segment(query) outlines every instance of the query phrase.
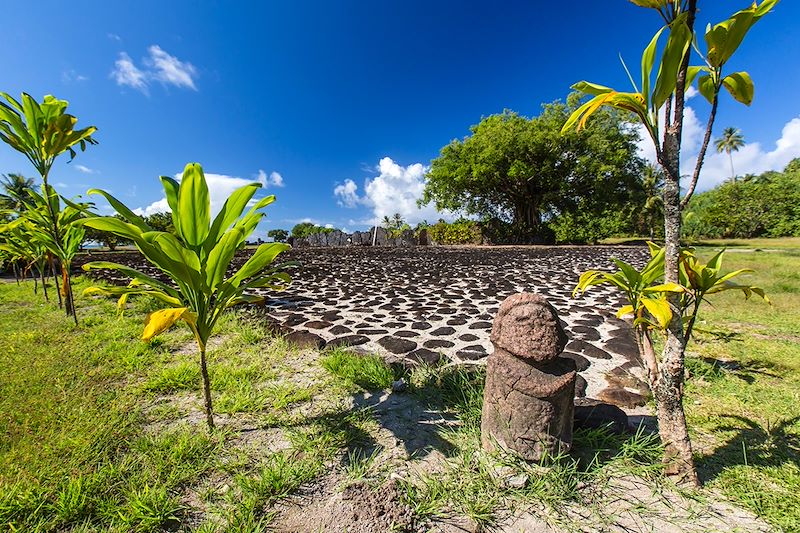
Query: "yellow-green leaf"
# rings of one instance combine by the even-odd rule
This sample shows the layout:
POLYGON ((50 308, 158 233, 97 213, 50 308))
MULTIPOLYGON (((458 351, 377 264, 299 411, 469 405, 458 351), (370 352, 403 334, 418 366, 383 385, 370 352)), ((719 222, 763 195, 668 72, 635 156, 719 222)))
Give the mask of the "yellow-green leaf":
POLYGON ((186 307, 172 308, 159 310, 148 314, 145 321, 145 325, 141 340, 149 341, 159 334, 167 330, 179 320, 183 320, 193 326, 195 325, 197 316, 186 307))

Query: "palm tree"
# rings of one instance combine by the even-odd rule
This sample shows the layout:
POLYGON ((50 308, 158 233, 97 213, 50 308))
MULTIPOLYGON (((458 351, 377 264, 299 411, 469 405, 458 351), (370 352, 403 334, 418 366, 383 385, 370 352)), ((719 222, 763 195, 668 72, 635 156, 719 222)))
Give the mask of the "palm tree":
POLYGON ((31 198, 31 191, 34 185, 34 178, 26 178, 20 174, 11 173, 3 176, 0 182, 4 193, 0 195, 0 209, 6 209, 21 212, 24 208, 25 202, 30 202, 31 198))
POLYGON ((743 136, 738 128, 730 127, 724 129, 721 137, 714 142, 718 153, 725 152, 729 155, 732 175, 732 180, 736 182, 736 176, 734 170, 732 155, 732 152, 737 151, 745 144, 743 136))

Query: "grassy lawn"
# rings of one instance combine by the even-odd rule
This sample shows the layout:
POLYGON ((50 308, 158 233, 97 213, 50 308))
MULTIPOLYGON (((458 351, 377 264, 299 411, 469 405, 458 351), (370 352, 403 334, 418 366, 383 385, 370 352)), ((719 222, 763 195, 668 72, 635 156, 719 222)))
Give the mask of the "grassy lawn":
MULTIPOLYGON (((74 327, 53 304, 44 304, 28 284, 1 283, 0 296, 0 529, 16 531, 265 531, 281 521, 279 502, 302 486, 333 478, 337 489, 364 480, 375 487, 396 478, 403 502, 422 522, 456 514, 482 526, 496 523, 498 512, 534 503, 558 523, 560 509, 576 505, 601 515, 606 504, 595 494, 621 477, 635 475, 659 487, 670 487, 661 475, 658 440, 644 433, 623 438, 600 431, 576 431, 574 452, 547 470, 506 456, 489 456, 480 451, 481 372, 420 368, 410 373, 389 367, 378 358, 356 356, 340 349, 319 352, 296 349, 271 336, 246 314, 232 313, 223 320, 209 348, 212 389, 219 431, 209 436, 204 423, 197 361, 189 329, 177 327, 147 345, 139 341, 144 313, 155 308, 149 300, 134 300, 123 318, 118 318, 113 300, 79 298, 80 327, 74 327), (409 389, 399 395, 381 393, 402 375, 409 389), (436 423, 422 424, 405 416, 432 416, 436 423)), ((800 251, 788 250, 728 254, 726 268, 754 268, 750 281, 765 288, 773 305, 729 293, 713 297, 713 307, 707 306, 688 360, 687 411, 697 451, 698 466, 706 486, 789 532, 800 526, 800 251)), ((714 494, 705 490, 689 499, 700 500, 714 494)))
MULTIPOLYGON (((756 297, 746 303, 741 293, 730 292, 711 296, 712 306, 707 306, 701 311, 704 321, 697 326, 701 331, 690 349, 692 357, 687 362, 693 376, 688 382, 686 407, 698 453, 700 473, 709 485, 787 531, 800 531, 800 248, 770 252, 730 253, 726 255, 725 269, 748 268, 756 271, 748 276, 748 281, 765 289, 773 305, 768 305, 756 297)), ((701 250, 704 255, 711 255, 712 250, 701 250)))

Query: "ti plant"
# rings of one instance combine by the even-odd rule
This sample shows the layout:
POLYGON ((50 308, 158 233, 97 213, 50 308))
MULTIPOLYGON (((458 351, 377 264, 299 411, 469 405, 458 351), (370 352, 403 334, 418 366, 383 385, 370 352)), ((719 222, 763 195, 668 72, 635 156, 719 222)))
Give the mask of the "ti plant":
MULTIPOLYGON (((61 234, 69 230, 60 226, 61 213, 54 209, 54 204, 51 200, 54 192, 48 182, 49 174, 58 156, 66 152, 70 153, 70 161, 76 156, 76 146, 82 151, 89 145, 98 144, 92 137, 97 128, 93 125, 82 129, 75 129, 78 118, 66 112, 69 103, 47 94, 40 103, 26 93, 21 94, 21 103, 5 92, 0 92, 0 139, 29 160, 42 178, 44 203, 47 217, 44 223, 52 241, 58 243, 70 238, 61 234)), ((68 267, 69 259, 60 253, 66 249, 57 246, 58 251, 53 251, 61 262, 62 278, 64 285, 61 289, 65 304, 65 311, 77 322, 77 316, 75 311, 68 267)))
MULTIPOLYGON (((693 195, 705 157, 716 116, 718 97, 723 87, 738 101, 748 105, 753 101, 754 87, 749 74, 744 71, 726 74, 724 70, 754 24, 773 10, 779 0, 749 1, 749 6, 717 24, 709 24, 703 33, 695 28, 700 0, 630 0, 633 4, 656 11, 660 19, 660 27, 645 48, 641 58, 641 77, 638 84, 623 63, 633 86, 633 92, 625 92, 583 80, 572 87, 591 98, 572 114, 563 126, 564 133, 576 128, 581 130, 593 114, 602 107, 610 107, 630 113, 632 118, 641 123, 653 145, 657 161, 664 171, 662 194, 663 200, 665 253, 663 269, 665 282, 679 284, 681 275, 681 213, 693 195), (688 187, 682 187, 681 160, 681 147, 688 90, 696 80, 699 92, 712 104, 703 141, 696 159, 688 187), (705 42, 705 52, 701 51, 698 43, 701 33, 705 42)), ((690 436, 683 407, 684 355, 685 350, 684 327, 677 313, 671 313, 662 354, 661 374, 653 390, 667 474, 677 475, 697 487, 700 482, 695 468, 690 436)), ((680 305, 680 293, 666 292, 666 299, 673 310, 680 305)))
POLYGON ((207 345, 217 321, 225 309, 240 303, 258 303, 265 298, 248 293, 250 289, 264 288, 281 290, 291 282, 290 277, 281 270, 290 264, 271 266, 276 257, 290 247, 281 243, 262 244, 233 275, 226 275, 236 251, 241 249, 265 214, 261 210, 276 199, 271 195, 255 202, 246 214, 242 214, 261 184, 253 183, 234 191, 212 221, 208 187, 200 164, 192 163, 185 166, 180 183, 169 177, 161 177, 176 234, 157 231, 110 194, 100 190, 90 190, 89 194, 102 194, 122 217, 98 217, 86 219, 82 222, 86 227, 108 232, 132 241, 145 258, 169 277, 172 284, 165 283, 140 271, 115 263, 99 261, 83 265, 84 270, 99 269, 113 269, 132 279, 127 287, 91 287, 85 292, 117 296, 124 302, 128 295, 149 295, 165 303, 167 307, 149 314, 146 320, 142 338, 147 342, 182 319, 194 334, 199 350, 207 422, 210 430, 214 429, 214 422, 206 353, 207 345))
POLYGON ((619 259, 612 259, 619 270, 613 273, 591 270, 582 274, 573 292, 573 296, 587 291, 590 287, 603 284, 611 284, 625 293, 628 303, 617 311, 617 318, 631 315, 640 354, 647 368, 650 388, 656 390, 661 375, 659 368, 660 362, 654 349, 652 332, 665 333, 676 310, 685 326, 684 349, 691 338, 702 302, 707 301, 705 296, 728 290, 742 290, 747 300, 754 293, 769 302, 763 290, 758 287, 734 283, 732 279, 751 270, 745 269, 722 273, 723 248, 705 264, 696 256, 693 249, 681 249, 680 283, 663 283, 665 249, 649 242, 651 260, 640 270, 619 259), (667 297, 670 293, 676 295, 677 308, 673 307, 667 297))

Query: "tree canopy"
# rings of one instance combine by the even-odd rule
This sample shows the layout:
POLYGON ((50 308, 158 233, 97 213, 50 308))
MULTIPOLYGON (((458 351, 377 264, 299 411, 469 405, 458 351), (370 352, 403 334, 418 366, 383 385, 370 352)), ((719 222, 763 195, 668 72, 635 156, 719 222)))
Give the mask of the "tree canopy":
POLYGON ((567 104, 557 101, 543 106, 542 114, 531 119, 509 110, 483 118, 480 123, 470 128, 471 134, 461 140, 453 140, 441 150, 440 156, 432 161, 421 203, 435 202, 436 208, 457 211, 487 219, 499 219, 511 223, 517 235, 530 240, 542 238, 544 222, 565 213, 573 213, 579 210, 586 214, 603 212, 610 205, 626 201, 632 190, 640 190, 639 179, 643 164, 636 151, 637 133, 630 127, 624 114, 611 110, 602 110, 583 131, 561 135, 561 129, 572 111, 580 103, 577 95, 570 95, 567 104))

